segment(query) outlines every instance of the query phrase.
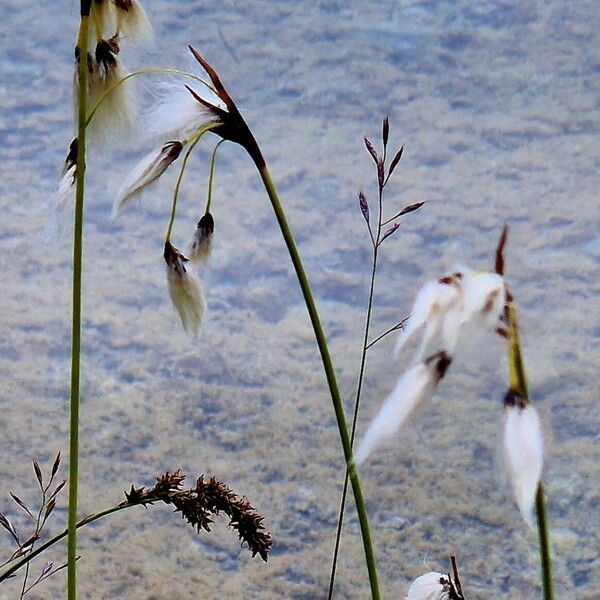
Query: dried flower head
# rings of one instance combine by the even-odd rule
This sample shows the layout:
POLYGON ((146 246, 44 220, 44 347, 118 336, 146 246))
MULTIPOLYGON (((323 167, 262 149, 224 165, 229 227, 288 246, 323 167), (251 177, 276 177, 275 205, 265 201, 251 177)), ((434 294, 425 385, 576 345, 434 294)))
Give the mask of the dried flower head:
POLYGON ((213 517, 223 513, 229 517, 229 527, 237 531, 242 544, 246 544, 254 557, 257 553, 266 563, 272 544, 271 534, 264 531, 263 519, 256 511, 246 498, 237 496, 227 485, 213 477, 206 480, 202 474, 197 480, 194 488, 182 489, 182 484, 185 478, 179 469, 172 473, 168 472, 156 478, 155 488, 132 488, 126 495, 127 503, 146 505, 159 501, 175 506, 176 512, 180 512, 183 518, 200 532, 202 529, 209 532, 213 517))
POLYGON ((356 464, 363 462, 376 447, 386 440, 390 439, 400 428, 407 418, 420 402, 431 396, 438 383, 444 376, 447 369, 451 362, 449 355, 442 351, 413 366, 400 377, 395 387, 370 425, 357 448, 355 455, 356 464))
POLYGON ((182 143, 178 141, 169 141, 159 149, 152 152, 147 155, 134 166, 118 193, 113 206, 113 216, 118 215, 124 206, 134 197, 151 184, 156 181, 179 156, 183 147, 182 143))
POLYGON ((533 518, 532 513, 543 467, 543 438, 542 429, 539 417, 533 405, 514 392, 509 390, 505 398, 504 437, 504 452, 510 480, 516 502, 523 517, 527 524, 533 528, 533 518))
POLYGON ((209 258, 212 246, 212 242, 214 233, 214 219, 209 211, 202 216, 197 225, 188 254, 191 261, 195 263, 200 263, 204 262, 209 258))
POLYGON ((180 317, 185 330, 195 336, 199 333, 204 309, 204 304, 199 280, 191 267, 185 264, 190 261, 184 255, 167 240, 165 244, 164 255, 166 266, 168 287, 171 299, 180 317))

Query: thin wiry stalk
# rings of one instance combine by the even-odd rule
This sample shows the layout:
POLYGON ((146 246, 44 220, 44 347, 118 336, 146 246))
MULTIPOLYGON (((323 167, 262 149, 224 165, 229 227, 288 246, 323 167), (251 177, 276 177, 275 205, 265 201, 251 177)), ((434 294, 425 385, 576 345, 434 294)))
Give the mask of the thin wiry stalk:
MULTIPOLYGON (((516 313, 517 312, 511 300, 507 306, 507 316, 509 337, 508 342, 508 353, 509 387, 516 392, 529 403, 529 397, 524 364, 521 351, 516 313)), ((536 495, 536 512, 541 565, 543 596, 544 600, 554 600, 553 589, 551 553, 543 485, 540 480, 536 495)))
MULTIPOLYGON (((42 517, 42 513, 45 507, 46 503, 46 489, 42 489, 42 501, 36 519, 35 535, 38 535, 40 531, 40 524, 42 517)), ((28 561, 26 568, 22 586, 20 596, 21 600, 27 592, 29 588, 27 588, 28 577, 29 575, 30 564, 28 561)))
POLYGON ((173 226, 175 217, 179 191, 183 175, 190 155, 195 146, 200 140, 204 134, 212 129, 217 125, 214 124, 207 124, 187 139, 182 142, 183 144, 190 143, 190 145, 184 157, 178 176, 174 190, 174 194, 172 204, 169 221, 165 237, 166 241, 170 241, 173 226))
POLYGON ((332 400, 347 467, 347 472, 351 483, 356 505, 361 531, 372 596, 373 600, 379 600, 380 596, 375 556, 372 543, 367 512, 358 474, 355 467, 352 455, 352 446, 339 390, 326 339, 308 280, 290 228, 282 206, 269 172, 261 156, 254 156, 255 161, 273 208, 297 275, 298 280, 302 291, 321 355, 322 361, 332 400))
MULTIPOLYGON (((373 249, 369 292, 362 347, 361 356, 353 414, 350 443, 352 448, 354 443, 358 412, 360 402, 365 369, 372 312, 375 281, 376 275, 379 245, 381 235, 382 205, 382 189, 379 192, 379 200, 378 223, 376 234, 374 237, 370 230, 373 249)), ((344 517, 348 483, 348 471, 346 471, 344 481, 340 505, 334 550, 330 576, 330 581, 328 593, 328 600, 332 600, 335 581, 336 571, 344 517)))
POLYGON ((214 175, 215 166, 216 158, 217 151, 219 147, 225 140, 221 139, 216 145, 212 153, 210 164, 209 175, 208 179, 207 200, 206 204, 205 213, 209 213, 210 209, 212 197, 212 191, 214 175))
POLYGON ((79 440, 80 365, 81 345, 81 291, 83 232, 83 220, 86 144, 87 81, 88 75, 87 63, 88 29, 91 0, 81 0, 80 21, 77 43, 79 50, 78 73, 78 112, 77 127, 78 139, 73 250, 72 322, 71 372, 69 462, 67 566, 67 600, 76 600, 77 594, 76 580, 77 524, 79 440))
POLYGON ((394 332, 404 328, 407 321, 409 317, 405 317, 400 321, 396 324, 378 336, 367 344, 367 349, 379 342, 382 339, 388 335, 394 332))
MULTIPOLYGON (((222 482, 212 477, 206 481, 202 475, 197 479, 195 487, 184 489, 180 486, 185 477, 180 470, 157 477, 154 488, 136 488, 132 486, 129 492, 125 492, 126 500, 105 510, 87 516, 76 523, 76 528, 80 528, 108 515, 133 506, 142 506, 146 508, 160 502, 169 505, 200 533, 201 530, 211 531, 212 517, 225 514, 230 518, 229 527, 237 532, 242 543, 247 545, 253 556, 258 554, 266 562, 272 546, 271 534, 264 531, 263 518, 255 510, 245 496, 240 497, 222 482)), ((68 529, 65 530, 49 539, 34 549, 0 567, 0 583, 7 579, 41 553, 68 535, 68 529)))

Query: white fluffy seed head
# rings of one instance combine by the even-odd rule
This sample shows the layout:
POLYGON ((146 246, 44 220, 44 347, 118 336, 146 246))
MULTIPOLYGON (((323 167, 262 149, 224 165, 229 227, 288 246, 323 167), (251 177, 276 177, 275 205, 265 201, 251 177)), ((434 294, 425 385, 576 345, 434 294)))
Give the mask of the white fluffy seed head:
MULTIPOLYGON (((147 116, 147 130, 150 137, 161 139, 174 138, 183 139, 209 123, 217 123, 220 119, 206 107, 196 100, 181 82, 181 80, 164 82, 158 90, 157 102, 151 107, 147 116)), ((225 109, 225 106, 216 94, 210 93, 202 84, 194 86, 199 96, 219 107, 225 109)))
POLYGON ((204 311, 204 303, 199 279, 194 271, 187 258, 168 242, 165 246, 165 256, 167 280, 170 297, 173 304, 179 315, 185 331, 194 337, 198 336, 204 311))
POLYGON ((113 207, 113 217, 117 216, 128 202, 143 190, 157 180, 178 157, 183 147, 182 143, 178 141, 169 141, 160 148, 151 152, 140 160, 133 168, 117 194, 113 207))
POLYGON ((89 110, 93 109, 98 101, 104 96, 102 101, 91 120, 88 129, 91 139, 100 143, 108 142, 125 134, 133 129, 137 120, 135 106, 137 105, 131 81, 126 81, 115 87, 117 83, 127 76, 128 72, 124 67, 122 61, 118 60, 112 68, 100 71, 96 70, 90 77, 89 85, 88 104, 89 110), (105 96, 103 95, 109 90, 112 90, 105 96))
POLYGON ((214 219, 210 213, 206 213, 199 221, 192 240, 188 253, 189 259, 196 264, 205 263, 209 258, 212 248, 212 243, 214 235, 214 219))
POLYGON ((116 15, 117 31, 120 36, 135 41, 147 42, 152 40, 154 32, 150 21, 142 5, 136 0, 116 0, 116 15))
POLYGON ((503 311, 506 299, 504 280, 500 275, 494 273, 465 271, 462 275, 461 282, 464 300, 464 308, 462 316, 462 323, 468 323, 472 322, 479 323, 484 327, 488 329, 497 327, 500 322, 500 317, 503 311))
POLYGON ((526 523, 533 528, 533 507, 543 468, 543 434, 539 417, 534 407, 529 402, 524 406, 518 403, 505 406, 504 441, 504 452, 508 473, 516 503, 526 523))
POLYGON ((66 232, 70 224, 70 218, 72 215, 75 202, 76 184, 76 164, 71 164, 64 172, 59 182, 56 193, 51 199, 49 203, 44 236, 46 243, 59 238, 62 234, 66 232))
POLYGON ((409 589, 405 600, 448 600, 450 597, 450 592, 452 588, 451 583, 447 575, 435 572, 429 572, 414 580, 409 589))
POLYGON ((371 423, 357 448, 355 455, 356 464, 362 463, 377 446, 394 436, 409 416, 420 403, 432 394, 438 382, 444 374, 450 359, 445 353, 439 353, 411 367, 399 378, 394 389, 385 401, 380 410, 371 423))
POLYGON ((447 314, 455 307, 459 305, 461 298, 460 289, 454 280, 442 281, 428 281, 418 292, 412 307, 408 324, 399 337, 395 349, 396 354, 415 337, 418 332, 423 331, 420 347, 417 353, 416 360, 420 360, 426 355, 436 351, 445 350, 452 352, 458 333, 458 328, 451 328, 449 324, 445 325, 447 314))
POLYGON ((485 330, 498 329, 506 298, 503 278, 495 273, 478 273, 466 271, 447 275, 435 281, 429 281, 420 290, 415 299, 407 326, 398 339, 395 349, 396 353, 421 333, 420 345, 415 355, 415 360, 421 360, 426 356, 441 350, 452 353, 461 338, 476 336, 485 330))

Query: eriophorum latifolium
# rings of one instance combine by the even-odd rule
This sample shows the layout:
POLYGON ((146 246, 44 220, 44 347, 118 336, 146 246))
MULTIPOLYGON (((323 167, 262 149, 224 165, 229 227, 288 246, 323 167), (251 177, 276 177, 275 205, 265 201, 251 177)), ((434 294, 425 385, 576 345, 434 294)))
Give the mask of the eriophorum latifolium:
MULTIPOLYGON (((114 203, 114 216, 126 209, 131 200, 178 165, 169 217, 161 250, 166 272, 166 288, 183 328, 194 337, 201 335, 205 298, 195 267, 209 260, 216 225, 211 204, 216 153, 221 143, 229 141, 242 146, 257 168, 289 252, 305 301, 321 356, 339 431, 347 475, 351 485, 358 513, 372 598, 380 598, 377 572, 366 509, 356 465, 366 465, 371 452, 397 432, 414 409, 434 393, 450 367, 456 347, 466 338, 477 338, 488 330, 509 341, 510 382, 505 398, 505 453, 517 504, 524 518, 531 524, 533 503, 537 502, 538 528, 544 528, 542 483, 543 450, 541 425, 527 394, 512 301, 499 261, 506 235, 498 251, 495 272, 463 270, 435 274, 417 293, 410 315, 373 340, 369 328, 378 255, 382 243, 399 229, 399 218, 423 206, 415 202, 390 216, 384 216, 383 193, 402 156, 401 148, 387 164, 389 121, 383 119, 383 152, 379 154, 368 139, 364 142, 377 167, 378 197, 375 212, 364 191, 358 194, 359 208, 366 223, 373 248, 371 283, 361 364, 351 434, 348 428, 333 364, 311 289, 281 202, 256 139, 214 68, 193 47, 189 49, 206 76, 150 67, 130 74, 122 65, 122 43, 137 37, 148 39, 152 29, 141 5, 135 1, 85 0, 81 3, 81 21, 75 49, 76 64, 75 87, 78 133, 70 144, 60 185, 57 206, 75 204, 72 399, 69 492, 69 527, 44 543, 38 543, 39 532, 55 507, 54 498, 62 486, 49 490, 58 466, 57 458, 46 486, 38 464, 33 466, 43 496, 34 534, 21 538, 10 520, 1 514, 0 525, 10 534, 18 548, 0 569, 0 583, 24 566, 26 571, 21 598, 32 586, 28 584, 29 561, 69 534, 68 561, 55 569, 45 563, 34 585, 67 566, 69 599, 76 598, 75 530, 98 519, 133 505, 148 506, 157 501, 174 506, 197 530, 209 528, 211 515, 225 513, 244 544, 265 560, 271 547, 271 536, 263 531, 262 520, 245 499, 240 499, 220 481, 199 476, 194 487, 182 489, 183 476, 176 470, 157 477, 154 488, 131 487, 124 502, 77 521, 76 517, 77 445, 79 368, 81 313, 81 268, 86 132, 108 144, 114 132, 124 133, 132 122, 131 109, 136 107, 127 84, 133 76, 163 71, 181 75, 151 110, 156 132, 161 140, 124 179, 114 203), (386 334, 403 329, 396 351, 402 351, 415 342, 419 345, 400 372, 398 382, 362 438, 354 459, 352 449, 367 350, 386 334), (172 236, 185 169, 195 147, 209 138, 208 132, 220 139, 213 147, 206 201, 195 222, 189 224, 189 246, 175 245, 172 236)), ((451 573, 432 571, 414 580, 407 592, 407 600, 460 600, 464 598, 454 558, 451 573)), ((27 513, 34 513, 14 494, 13 501, 27 513)), ((542 555, 550 553, 540 535, 542 555)), ((545 577, 551 579, 549 557, 545 577)), ((544 580, 545 598, 551 595, 544 580)), ((333 594, 334 568, 329 589, 333 594)))

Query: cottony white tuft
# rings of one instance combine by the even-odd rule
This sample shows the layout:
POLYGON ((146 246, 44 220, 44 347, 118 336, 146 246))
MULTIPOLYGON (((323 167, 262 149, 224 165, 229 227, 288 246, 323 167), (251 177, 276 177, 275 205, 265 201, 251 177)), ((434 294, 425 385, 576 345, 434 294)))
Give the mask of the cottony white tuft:
POLYGON ((398 352, 422 331, 421 343, 415 358, 419 360, 431 353, 442 350, 452 353, 461 336, 476 335, 483 330, 496 329, 499 325, 505 301, 504 281, 501 276, 493 273, 478 273, 467 271, 447 275, 436 281, 429 281, 419 291, 414 302, 408 324, 398 339, 395 351, 398 352))
POLYGON ((355 453, 355 460, 358 465, 364 461, 375 448, 395 434, 419 403, 430 396, 450 363, 450 358, 442 351, 413 366, 400 377, 393 391, 388 397, 380 410, 369 426, 355 453))
POLYGON ((128 38, 132 40, 149 41, 153 38, 153 28, 147 15, 141 4, 135 0, 115 0, 116 9, 117 31, 120 36, 128 38))
MULTIPOLYGON (((151 108, 147 117, 148 129, 151 136, 159 139, 172 138, 185 138, 209 123, 219 123, 219 118, 211 110, 197 101, 179 79, 173 81, 169 81, 161 85, 158 94, 159 98, 156 104, 151 108)), ((195 92, 212 104, 226 110, 225 106, 218 96, 201 84, 196 87, 195 92)))
POLYGON ((195 263, 202 263, 207 261, 210 255, 214 233, 214 219, 208 211, 199 221, 191 243, 188 255, 191 261, 195 263))
POLYGON ((48 213, 45 228, 45 233, 44 238, 46 242, 56 239, 66 231, 69 224, 75 202, 76 186, 76 164, 71 164, 64 172, 62 177, 59 182, 57 192, 49 202, 48 213))
POLYGON ((451 592, 453 588, 448 576, 437 572, 429 572, 414 580, 409 589, 405 600, 449 600, 451 592))
POLYGON ((132 129, 136 121, 134 108, 136 102, 130 80, 115 86, 129 74, 119 59, 114 64, 108 67, 97 65, 93 74, 90 74, 88 92, 88 109, 92 110, 102 97, 102 100, 90 122, 88 130, 92 140, 101 143, 132 129), (110 91, 104 96, 109 89, 110 91))
POLYGON ((124 183, 118 193, 113 206, 113 216, 117 216, 128 201, 145 188, 157 180, 178 157, 183 147, 182 143, 178 141, 170 141, 159 149, 145 156, 132 170, 124 183))
POLYGON ((425 354, 441 350, 453 351, 458 335, 458 325, 456 319, 449 318, 450 314, 455 312, 461 301, 461 292, 458 280, 454 278, 442 278, 442 280, 428 282, 419 290, 412 307, 408 324, 399 337, 395 349, 396 355, 408 343, 412 340, 419 331, 424 330, 420 348, 417 354, 417 360, 421 360, 425 354))
POLYGON ((185 265, 190 261, 169 242, 165 242, 165 255, 168 286, 171 299, 181 319, 184 329, 195 337, 199 334, 204 308, 204 304, 199 279, 190 265, 185 265))
POLYGON ((499 326, 499 319, 504 309, 506 298, 504 280, 499 274, 484 272, 465 271, 462 275, 461 282, 463 293, 463 309, 461 317, 462 324, 472 323, 487 329, 493 329, 499 326))
POLYGON ((525 406, 516 403, 505 407, 504 451, 510 480, 516 502, 525 521, 532 529, 534 525, 532 512, 537 491, 541 477, 543 465, 543 437, 541 425, 537 411, 529 402, 525 406))

